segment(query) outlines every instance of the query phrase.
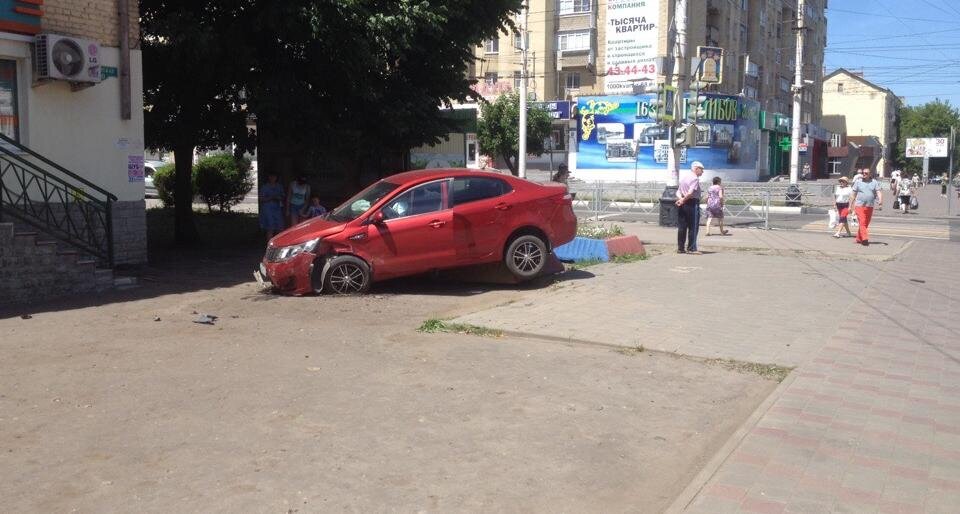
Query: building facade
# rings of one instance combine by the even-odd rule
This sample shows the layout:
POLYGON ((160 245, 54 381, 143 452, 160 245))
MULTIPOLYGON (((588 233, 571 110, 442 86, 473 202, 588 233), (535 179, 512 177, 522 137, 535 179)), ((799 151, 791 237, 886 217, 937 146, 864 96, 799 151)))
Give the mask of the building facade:
POLYGON ((848 163, 838 173, 850 172, 853 167, 869 167, 882 176, 889 176, 892 164, 892 153, 898 141, 897 119, 901 101, 892 91, 866 80, 861 73, 852 72, 841 68, 824 77, 822 94, 823 102, 823 127, 837 135, 831 154, 831 161, 835 167, 839 163, 848 163), (864 157, 852 160, 846 158, 852 144, 857 149, 865 142, 870 146, 879 144, 878 155, 863 153, 864 157))
POLYGON ((146 262, 146 234, 143 166, 144 150, 142 66, 139 45, 138 2, 131 0, 0 0, 0 131, 16 144, 4 143, 0 159, 22 164, 18 176, 8 170, 3 179, 7 192, 6 201, 17 198, 52 202, 37 190, 23 188, 23 177, 30 177, 34 166, 53 178, 45 184, 57 184, 69 194, 59 202, 64 206, 91 206, 90 198, 113 198, 107 218, 113 226, 111 250, 114 264, 146 262))
MULTIPOLYGON (((675 7, 674 0, 529 0, 529 26, 528 90, 533 98, 540 101, 568 100, 575 103, 579 97, 634 94, 634 86, 662 81, 664 60, 657 58, 671 54, 669 29, 675 7)), ((719 47, 723 52, 722 64, 717 68, 722 81, 706 88, 705 93, 739 96, 757 103, 768 119, 789 119, 792 114, 792 87, 795 71, 795 31, 798 0, 688 0, 687 49, 690 77, 700 64, 698 47, 719 47)), ((823 59, 827 31, 826 0, 806 0, 805 9, 804 80, 811 82, 803 88, 801 122, 817 133, 820 124, 823 59)), ((475 53, 476 62, 469 72, 478 81, 477 92, 488 98, 520 88, 521 53, 518 34, 502 34, 499 38, 486 41, 475 53)), ((780 172, 790 166, 779 153, 780 124, 771 122, 760 130, 758 173, 760 177, 780 172)))

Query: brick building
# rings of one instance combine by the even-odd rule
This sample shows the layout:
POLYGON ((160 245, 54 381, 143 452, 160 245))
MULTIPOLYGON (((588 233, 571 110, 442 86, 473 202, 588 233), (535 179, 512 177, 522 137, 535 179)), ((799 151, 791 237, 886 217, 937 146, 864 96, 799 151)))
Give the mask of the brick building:
POLYGON ((13 221, 93 256, 106 265, 146 262, 143 160, 144 151, 142 63, 139 47, 138 3, 134 0, 0 0, 0 131, 7 139, 0 142, 0 169, 3 173, 0 194, 0 221, 13 221))

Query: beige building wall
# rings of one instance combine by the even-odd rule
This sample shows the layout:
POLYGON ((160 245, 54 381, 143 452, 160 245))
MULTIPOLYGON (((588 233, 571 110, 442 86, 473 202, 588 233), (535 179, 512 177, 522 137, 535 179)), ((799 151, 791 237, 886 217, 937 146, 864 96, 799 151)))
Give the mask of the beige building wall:
POLYGON ((874 136, 883 144, 882 157, 876 168, 886 177, 891 169, 892 151, 897 139, 896 117, 900 102, 897 96, 887 89, 875 85, 858 76, 844 70, 838 70, 824 80, 822 93, 823 103, 824 128, 833 132, 851 136, 874 136))

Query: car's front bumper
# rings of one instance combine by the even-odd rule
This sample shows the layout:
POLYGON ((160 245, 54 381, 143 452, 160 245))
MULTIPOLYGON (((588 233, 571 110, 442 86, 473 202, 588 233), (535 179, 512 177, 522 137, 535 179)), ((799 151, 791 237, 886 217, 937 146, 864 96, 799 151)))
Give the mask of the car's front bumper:
POLYGON ((262 280, 264 286, 268 283, 276 291, 286 294, 299 295, 308 294, 314 291, 313 282, 313 271, 317 256, 313 253, 305 252, 282 262, 268 262, 265 257, 260 263, 255 275, 259 275, 258 281, 262 280))

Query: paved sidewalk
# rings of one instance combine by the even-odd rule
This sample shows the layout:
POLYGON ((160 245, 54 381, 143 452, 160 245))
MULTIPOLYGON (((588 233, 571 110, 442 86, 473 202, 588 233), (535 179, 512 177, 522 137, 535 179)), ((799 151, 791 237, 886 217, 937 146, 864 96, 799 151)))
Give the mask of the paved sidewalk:
POLYGON ((778 399, 727 458, 689 506, 689 512, 957 512, 960 505, 960 286, 959 245, 947 243, 920 242, 907 250, 899 261, 883 266, 865 291, 850 294, 855 300, 847 318, 808 364, 804 363, 778 399))

